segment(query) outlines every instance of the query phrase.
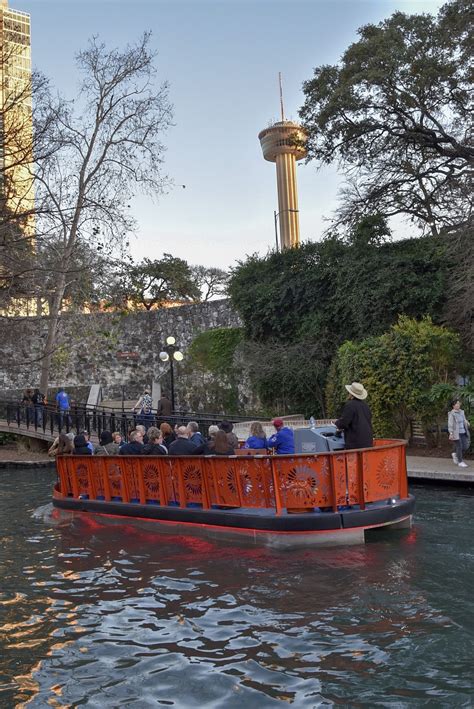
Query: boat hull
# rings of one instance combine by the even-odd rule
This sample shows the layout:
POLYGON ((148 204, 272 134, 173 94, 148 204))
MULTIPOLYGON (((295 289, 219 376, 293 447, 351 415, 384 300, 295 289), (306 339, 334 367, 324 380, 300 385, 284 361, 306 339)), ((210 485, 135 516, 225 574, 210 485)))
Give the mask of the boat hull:
POLYGON ((382 528, 410 528, 415 504, 413 496, 409 495, 406 499, 367 507, 363 510, 350 509, 333 512, 318 512, 274 515, 265 510, 245 509, 203 509, 83 499, 64 497, 56 490, 52 500, 55 508, 81 514, 86 513, 106 522, 121 520, 133 521, 140 526, 144 524, 158 533, 163 533, 204 536, 208 538, 236 541, 242 543, 282 548, 313 546, 330 546, 364 543, 366 531, 382 528))

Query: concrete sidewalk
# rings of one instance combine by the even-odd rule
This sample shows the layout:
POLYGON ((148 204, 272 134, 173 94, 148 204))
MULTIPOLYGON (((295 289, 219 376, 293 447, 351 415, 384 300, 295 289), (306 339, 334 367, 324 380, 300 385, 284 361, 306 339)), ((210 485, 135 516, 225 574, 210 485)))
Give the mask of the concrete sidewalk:
POLYGON ((440 458, 417 456, 407 456, 407 466, 408 476, 410 480, 423 479, 427 480, 451 482, 470 482, 474 484, 474 461, 470 460, 466 461, 469 467, 465 468, 461 468, 454 464, 451 458, 440 458))

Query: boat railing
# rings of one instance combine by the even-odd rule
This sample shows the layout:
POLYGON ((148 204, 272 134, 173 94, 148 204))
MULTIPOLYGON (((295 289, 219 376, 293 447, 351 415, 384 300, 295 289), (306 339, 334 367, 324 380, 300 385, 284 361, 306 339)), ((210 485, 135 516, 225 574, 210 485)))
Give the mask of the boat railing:
POLYGON ((398 440, 376 440, 373 448, 350 451, 338 451, 314 455, 239 455, 226 457, 210 456, 58 456, 57 461, 59 480, 58 493, 64 497, 131 504, 192 507, 205 509, 222 508, 270 509, 274 512, 316 510, 337 512, 342 506, 358 507, 362 510, 370 504, 389 499, 404 499, 408 497, 405 448, 406 442, 398 440))

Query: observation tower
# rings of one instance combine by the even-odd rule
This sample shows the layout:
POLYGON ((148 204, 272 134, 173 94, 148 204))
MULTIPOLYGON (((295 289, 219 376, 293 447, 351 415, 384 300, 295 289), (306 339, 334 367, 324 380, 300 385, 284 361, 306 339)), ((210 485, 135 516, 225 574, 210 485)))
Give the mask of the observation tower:
POLYGON ((278 212, 275 212, 275 231, 277 235, 278 222, 280 229, 280 248, 284 249, 299 246, 300 239, 299 232, 299 218, 296 171, 296 162, 306 157, 307 153, 306 145, 307 135, 304 129, 298 123, 284 119, 284 113, 280 73, 280 91, 281 121, 275 123, 260 132, 258 136, 265 160, 276 163, 277 186, 278 192, 278 212))

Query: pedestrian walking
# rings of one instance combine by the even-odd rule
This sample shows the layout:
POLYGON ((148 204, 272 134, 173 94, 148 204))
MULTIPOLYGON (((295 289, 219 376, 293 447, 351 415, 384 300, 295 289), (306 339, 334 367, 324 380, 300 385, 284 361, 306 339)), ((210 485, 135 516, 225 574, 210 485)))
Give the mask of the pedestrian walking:
POLYGON ((470 448, 470 425, 461 406, 461 402, 458 398, 451 402, 451 410, 448 415, 448 425, 449 439, 453 444, 452 458, 454 463, 460 467, 469 467, 464 461, 463 456, 464 452, 470 448))

